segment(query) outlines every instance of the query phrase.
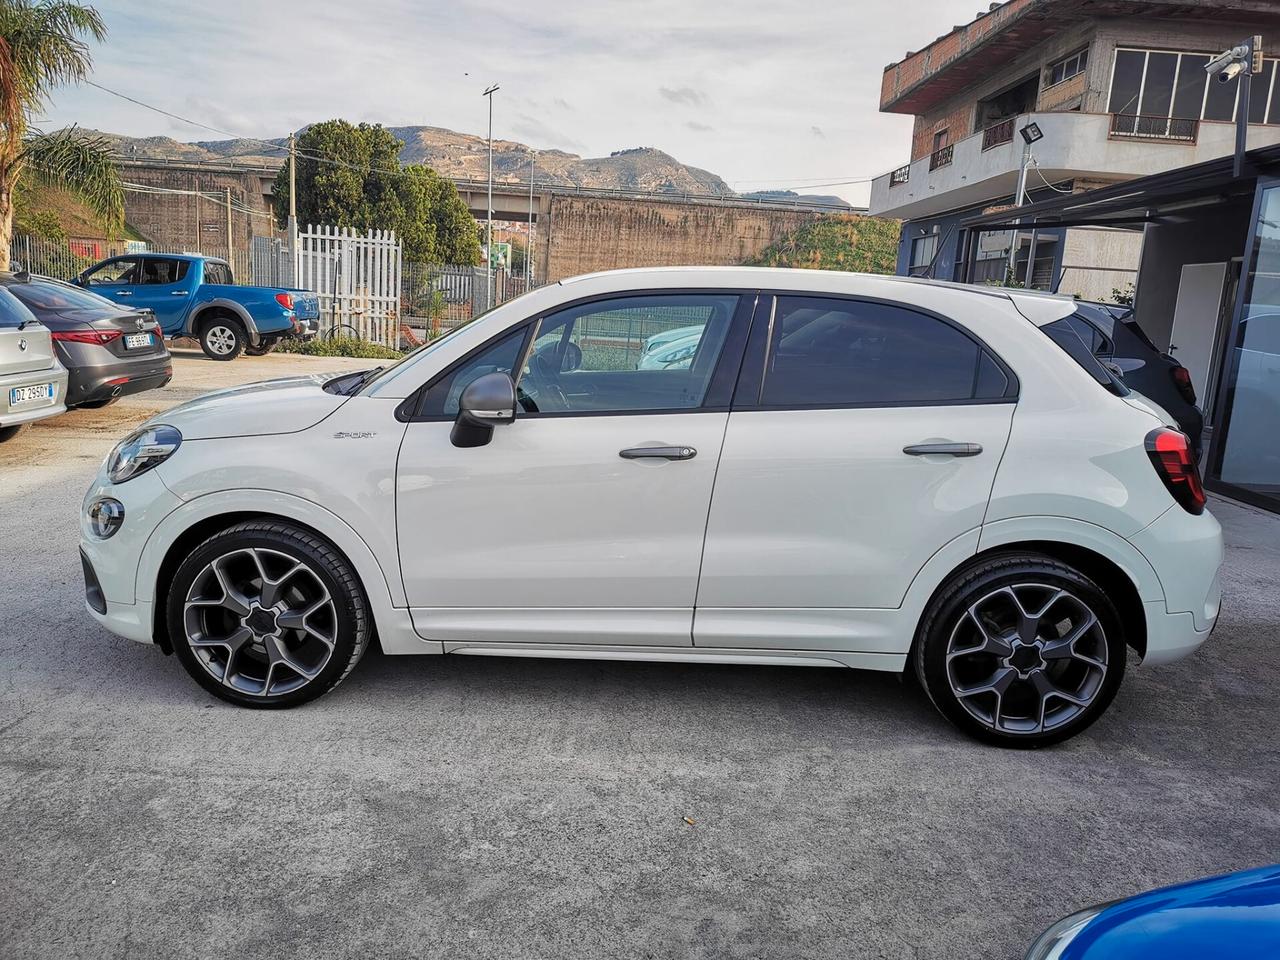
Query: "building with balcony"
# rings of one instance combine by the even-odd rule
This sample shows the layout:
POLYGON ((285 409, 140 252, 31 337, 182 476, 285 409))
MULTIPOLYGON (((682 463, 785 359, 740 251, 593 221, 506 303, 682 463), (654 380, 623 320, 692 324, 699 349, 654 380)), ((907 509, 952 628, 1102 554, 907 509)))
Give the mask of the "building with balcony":
MULTIPOLYGON (((1280 144, 1280 80, 1275 59, 1267 58, 1247 104, 1238 103, 1238 83, 1221 84, 1204 70, 1212 56, 1256 34, 1280 56, 1280 5, 1272 0, 1007 0, 884 70, 880 110, 915 116, 910 162, 872 182, 870 213, 904 220, 897 272, 951 279, 955 276, 960 225, 969 218, 1014 204, 1025 144, 1018 132, 1033 122, 1044 136, 1031 147, 1024 203, 1037 202, 1210 161, 1233 153, 1236 110, 1248 110, 1250 148, 1280 144)), ((1087 226, 984 233, 970 276, 976 281, 1013 279, 1040 288, 1105 299, 1135 280, 1142 248, 1141 232, 1087 226)))

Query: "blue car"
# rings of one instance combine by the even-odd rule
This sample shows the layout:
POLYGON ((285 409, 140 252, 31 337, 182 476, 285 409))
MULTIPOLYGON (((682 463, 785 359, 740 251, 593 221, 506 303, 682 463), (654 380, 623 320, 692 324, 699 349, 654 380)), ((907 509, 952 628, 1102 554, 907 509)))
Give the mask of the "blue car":
POLYGON ((1025 960, 1269 960, 1280 957, 1280 865, 1275 865, 1153 890, 1130 898, 1092 907, 1066 917, 1051 926, 1034 943, 1025 960))
POLYGON ((286 337, 304 337, 316 335, 319 315, 318 297, 310 291, 235 284, 229 264, 223 259, 201 256, 144 253, 110 258, 84 270, 73 282, 131 310, 151 310, 167 338, 196 337, 206 355, 215 360, 232 360, 244 352, 254 356, 267 353, 286 337))

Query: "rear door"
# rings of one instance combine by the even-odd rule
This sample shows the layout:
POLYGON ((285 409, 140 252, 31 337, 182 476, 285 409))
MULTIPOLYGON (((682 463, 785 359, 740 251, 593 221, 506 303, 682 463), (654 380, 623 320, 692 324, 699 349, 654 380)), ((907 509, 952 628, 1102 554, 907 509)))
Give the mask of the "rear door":
POLYGON ((695 646, 868 650, 901 648, 901 637, 874 637, 858 611, 899 607, 913 578, 936 551, 959 536, 977 536, 1008 435, 1016 399, 1016 378, 985 346, 945 318, 884 302, 780 293, 773 302, 768 323, 755 323, 724 440, 707 530, 694 629, 695 646))

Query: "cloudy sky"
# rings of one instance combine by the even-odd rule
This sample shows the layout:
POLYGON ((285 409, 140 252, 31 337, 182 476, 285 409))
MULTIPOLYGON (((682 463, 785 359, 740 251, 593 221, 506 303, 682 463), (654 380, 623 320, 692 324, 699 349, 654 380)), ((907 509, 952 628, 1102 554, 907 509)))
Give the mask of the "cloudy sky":
MULTIPOLYGON (((395 125, 433 125, 484 135, 486 120, 483 87, 501 83, 494 107, 494 136, 595 157, 627 147, 652 146, 720 175, 739 191, 770 188, 838 194, 855 203, 866 202, 866 184, 826 184, 875 176, 907 160, 911 119, 877 112, 883 66, 919 49, 987 5, 976 0, 866 0, 822 5, 735 0, 559 0, 553 3, 414 0, 224 0, 218 3, 157 5, 153 0, 98 0, 111 36, 94 50, 96 83, 238 136, 276 137, 310 122, 336 117, 395 125)), ((45 125, 75 124, 131 135, 167 135, 184 141, 220 138, 83 85, 58 91, 45 125)))

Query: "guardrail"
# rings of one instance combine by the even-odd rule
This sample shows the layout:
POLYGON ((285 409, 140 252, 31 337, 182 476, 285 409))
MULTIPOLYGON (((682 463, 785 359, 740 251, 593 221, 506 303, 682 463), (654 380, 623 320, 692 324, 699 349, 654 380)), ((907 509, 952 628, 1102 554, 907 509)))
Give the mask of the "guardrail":
POLYGON ((1111 139, 1151 140, 1184 143, 1196 143, 1198 138, 1200 120, 1144 115, 1111 113, 1109 133, 1111 139))
POLYGON ((954 155, 954 144, 948 144, 931 154, 930 159, 930 171, 952 164, 954 155))
POLYGON ((982 151, 1013 141, 1016 117, 1011 117, 983 129, 982 151))
POLYGON ((889 182, 889 186, 893 186, 903 184, 909 182, 911 164, 909 163, 898 168, 891 172, 889 182))

